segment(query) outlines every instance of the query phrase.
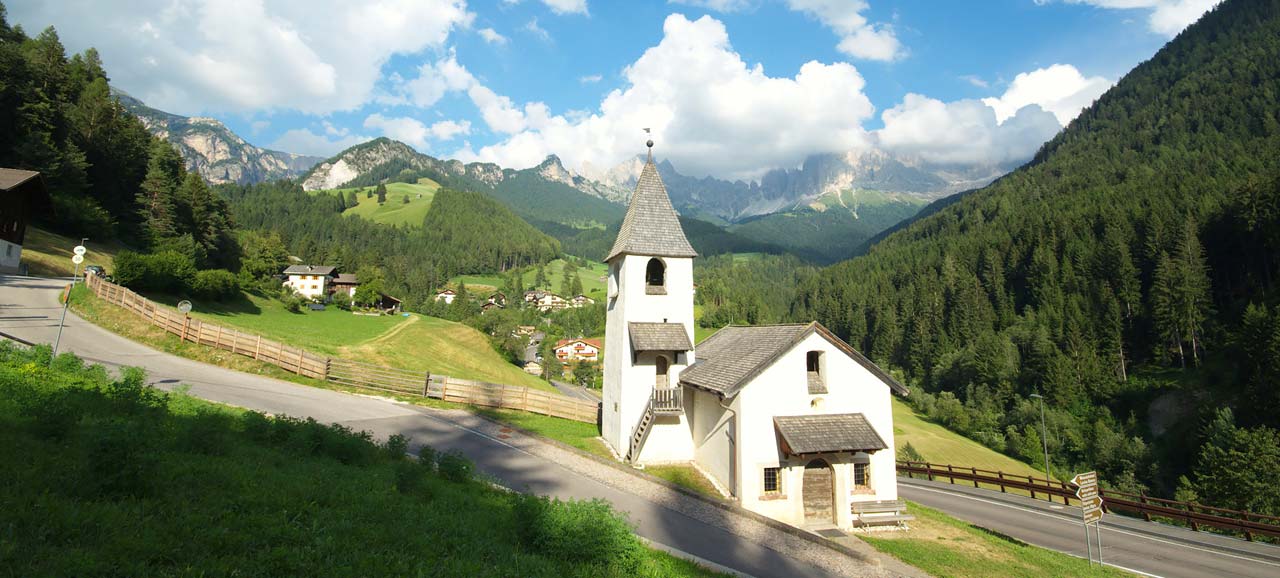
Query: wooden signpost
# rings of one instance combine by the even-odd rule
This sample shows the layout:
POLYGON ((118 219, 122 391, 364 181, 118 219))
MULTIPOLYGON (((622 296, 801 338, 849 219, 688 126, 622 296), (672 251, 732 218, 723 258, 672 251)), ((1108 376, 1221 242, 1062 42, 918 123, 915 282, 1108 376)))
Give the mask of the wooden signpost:
POLYGON ((1098 480, 1096 472, 1092 471, 1075 475, 1070 482, 1078 486, 1076 496, 1081 502, 1083 524, 1085 528, 1086 542, 1090 563, 1094 562, 1092 541, 1088 527, 1092 524, 1097 541, 1098 563, 1102 565, 1102 542, 1099 523, 1104 514, 1103 505, 1103 500, 1098 492, 1098 480))

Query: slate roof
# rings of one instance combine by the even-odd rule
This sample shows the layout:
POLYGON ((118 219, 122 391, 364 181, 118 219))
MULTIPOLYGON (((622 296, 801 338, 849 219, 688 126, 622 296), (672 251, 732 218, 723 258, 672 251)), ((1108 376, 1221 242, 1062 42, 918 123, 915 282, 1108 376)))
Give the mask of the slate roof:
POLYGON ((639 322, 629 322, 629 328, 630 338, 635 351, 689 351, 694 349, 692 342, 683 324, 673 323, 639 322))
POLYGON ((696 253, 685 236, 656 167, 650 159, 643 168, 616 240, 605 261, 610 261, 620 255, 629 254, 671 257, 697 257, 696 253))
POLYGON ((358 285, 359 283, 356 274, 338 274, 332 282, 337 285, 358 285))
POLYGON ((899 394, 906 396, 909 391, 891 376, 816 321, 811 323, 755 326, 730 326, 722 329, 698 345, 695 351, 696 362, 680 373, 680 383, 712 392, 724 398, 734 396, 749 382, 810 334, 817 332, 899 394))
POLYGON ((870 452, 887 449, 887 445, 861 413, 789 416, 776 416, 773 422, 781 440, 784 452, 790 455, 861 451, 870 452))
POLYGON ((285 269, 284 274, 289 275, 332 275, 335 271, 337 267, 328 266, 292 265, 285 269))
POLYGON ((597 349, 602 349, 603 345, 600 340, 596 339, 576 338, 578 339, 562 339, 557 342, 554 349, 559 349, 567 345, 571 345, 575 343, 581 342, 594 347, 597 349))
POLYGON ((16 169, 0 168, 0 190, 9 190, 18 186, 40 175, 38 171, 32 171, 16 169))

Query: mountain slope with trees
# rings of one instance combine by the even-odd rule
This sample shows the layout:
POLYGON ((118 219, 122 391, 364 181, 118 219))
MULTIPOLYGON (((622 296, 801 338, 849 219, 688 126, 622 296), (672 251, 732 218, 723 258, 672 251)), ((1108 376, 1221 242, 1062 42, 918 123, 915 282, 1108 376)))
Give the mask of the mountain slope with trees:
POLYGON ((1028 395, 1043 392, 1049 409, 1049 447, 1060 470, 1097 468, 1111 485, 1190 497, 1211 487, 1235 488, 1215 494, 1220 505, 1280 513, 1280 504, 1255 484, 1280 477, 1280 442, 1275 431, 1280 413, 1280 301, 1275 290, 1280 241, 1280 1, 1226 1, 1130 73, 1045 146, 1030 164, 890 235, 863 257, 830 268, 803 287, 793 307, 794 317, 816 317, 877 360, 902 369, 919 391, 916 404, 947 425, 1031 460, 1040 447, 1038 413, 1028 395))

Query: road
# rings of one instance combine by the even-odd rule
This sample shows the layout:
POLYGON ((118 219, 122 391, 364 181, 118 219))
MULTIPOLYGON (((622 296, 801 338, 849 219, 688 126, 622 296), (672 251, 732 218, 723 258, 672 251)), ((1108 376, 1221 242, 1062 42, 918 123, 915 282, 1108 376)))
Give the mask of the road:
POLYGON ((550 380, 554 387, 561 393, 569 397, 586 401, 597 402, 601 400, 600 395, 596 392, 581 386, 562 381, 554 380, 550 380))
MULTIPOLYGON (((1273 578, 1280 575, 1280 547, 1256 543, 1108 514, 1102 522, 1103 557, 1106 563, 1128 570, 1170 578, 1220 576, 1273 578)), ((899 493, 901 497, 945 512, 953 516, 1035 545, 1082 557, 1087 557, 1079 508, 988 490, 923 480, 899 478, 899 493)))
MULTIPOLYGON (((710 523, 705 519, 666 506, 688 497, 620 471, 637 486, 649 485, 664 489, 667 495, 641 494, 624 484, 608 484, 568 468, 574 454, 560 450, 561 455, 547 458, 548 445, 514 432, 492 435, 483 430, 493 425, 465 412, 434 410, 378 398, 345 394, 228 370, 166 354, 129 340, 68 314, 61 350, 72 351, 88 361, 112 367, 145 366, 152 382, 163 389, 186 383, 192 396, 271 413, 313 417, 319 421, 339 423, 383 437, 396 433, 408 436, 415 448, 426 443, 440 450, 460 450, 506 487, 566 499, 604 498, 630 517, 640 535, 663 549, 674 550, 749 576, 790 576, 883 575, 886 568, 901 567, 896 561, 886 560, 884 569, 840 554, 838 561, 823 568, 798 560, 792 546, 781 547, 777 529, 753 541, 728 530, 736 522, 710 523)), ((65 281, 0 275, 0 331, 33 342, 53 343, 62 309, 56 298, 65 281)), ((817 545, 818 556, 830 556, 833 551, 817 545)), ((726 513, 712 512, 711 516, 731 517, 726 513)))

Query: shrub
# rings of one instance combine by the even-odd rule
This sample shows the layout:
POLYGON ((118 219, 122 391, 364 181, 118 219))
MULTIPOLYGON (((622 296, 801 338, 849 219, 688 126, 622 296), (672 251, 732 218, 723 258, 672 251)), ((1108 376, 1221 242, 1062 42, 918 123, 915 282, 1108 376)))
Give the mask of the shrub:
POLYGON ((394 471, 395 486, 398 492, 405 494, 411 494, 416 493, 423 488, 423 483, 426 472, 424 468, 419 464, 402 460, 395 464, 394 471))
POLYGON ((106 394, 119 413, 126 415, 136 415, 152 413, 161 413, 166 411, 169 399, 167 394, 145 383, 145 371, 136 367, 127 367, 122 370, 120 379, 109 384, 106 389, 106 394))
POLYGON ((149 493, 156 478, 157 460, 151 448, 151 437, 134 423, 109 422, 97 430, 93 444, 87 456, 86 478, 81 486, 95 495, 105 497, 144 496, 149 493))
POLYGON ((447 480, 455 482, 463 482, 471 480, 474 475, 474 464, 469 460, 460 452, 456 450, 451 450, 438 456, 437 461, 437 469, 441 477, 447 480))
POLYGON ((55 440, 62 440, 78 425, 85 413, 85 404, 83 398, 84 390, 63 389, 29 399, 23 409, 23 413, 32 419, 30 430, 36 435, 44 439, 55 440))
POLYGON ((388 456, 393 460, 403 460, 408 452, 408 447, 409 443, 408 438, 400 434, 394 434, 388 438, 383 447, 388 456))
POLYGON ((177 251, 169 250, 150 254, 141 254, 130 251, 122 251, 116 256, 114 278, 121 284, 136 290, 146 290, 166 292, 178 292, 186 289, 196 273, 194 261, 189 257, 177 251))
POLYGON ((610 566, 617 570, 627 571, 635 568, 642 556, 641 546, 627 520, 613 510, 605 500, 561 501, 530 495, 515 494, 513 508, 517 533, 523 545, 552 559, 564 559, 610 566))
POLYGON ((243 416, 241 422, 244 433, 251 439, 259 443, 266 443, 271 441, 272 433, 272 420, 265 415, 255 411, 250 411, 243 416))
POLYGON ((436 467, 437 457, 437 452, 432 446, 423 445, 418 451, 418 461, 423 467, 429 471, 434 471, 436 467))
POLYGON ((219 412, 201 409, 193 416, 187 418, 177 431, 177 447, 185 451, 208 455, 220 455, 226 453, 231 444, 230 433, 231 419, 227 416, 219 412))
POLYGON ((147 261, 143 255, 129 250, 121 250, 114 259, 114 271, 113 275, 116 282, 127 287, 135 287, 144 280, 147 274, 147 261))
POLYGON ((191 282, 191 290, 196 296, 217 301, 226 301, 238 295, 240 288, 238 280, 235 275, 228 271, 220 269, 198 271, 191 282))
POLYGON ((290 295, 281 299, 286 311, 293 313, 301 313, 303 301, 303 299, 296 295, 290 295))

